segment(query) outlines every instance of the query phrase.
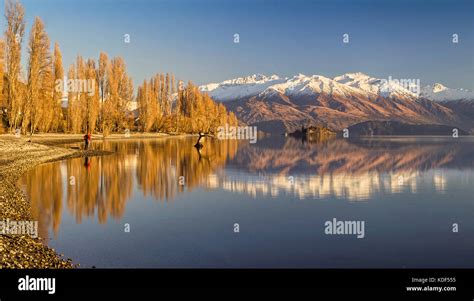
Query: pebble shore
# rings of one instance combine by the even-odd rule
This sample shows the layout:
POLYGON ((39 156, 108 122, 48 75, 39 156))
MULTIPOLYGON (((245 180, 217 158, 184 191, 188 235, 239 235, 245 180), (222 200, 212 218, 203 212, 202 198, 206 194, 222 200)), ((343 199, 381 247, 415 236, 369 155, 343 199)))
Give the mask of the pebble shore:
MULTIPOLYGON (((111 153, 94 150, 81 150, 56 146, 51 143, 41 144, 42 140, 29 142, 27 138, 17 138, 11 135, 0 135, 0 220, 32 221, 30 204, 17 183, 21 176, 29 169, 33 168, 39 164, 60 160, 78 157, 104 155, 111 153)), ((28 235, 2 235, 0 237, 0 268, 71 268, 75 267, 71 259, 65 258, 42 242, 41 237, 35 238, 28 235)), ((80 138, 75 140, 80 143, 80 138)))

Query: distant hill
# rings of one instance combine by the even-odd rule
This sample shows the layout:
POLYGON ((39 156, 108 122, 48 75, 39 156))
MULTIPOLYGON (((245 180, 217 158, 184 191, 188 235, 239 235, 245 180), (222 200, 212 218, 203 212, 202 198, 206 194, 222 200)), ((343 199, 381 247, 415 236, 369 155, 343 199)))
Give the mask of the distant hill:
MULTIPOLYGON (((353 125, 348 128, 350 136, 362 136, 385 135, 434 135, 451 136, 456 127, 444 125, 428 124, 408 124, 396 121, 367 121, 353 125)), ((458 136, 468 135, 468 132, 458 128, 458 136)))

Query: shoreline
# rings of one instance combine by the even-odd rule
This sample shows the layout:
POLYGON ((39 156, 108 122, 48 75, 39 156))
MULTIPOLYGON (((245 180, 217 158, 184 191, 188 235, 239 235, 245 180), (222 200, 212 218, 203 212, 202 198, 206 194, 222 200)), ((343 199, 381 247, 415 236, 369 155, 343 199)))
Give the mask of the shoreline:
MULTIPOLYGON (((65 134, 49 133, 47 134, 36 134, 32 137, 31 142, 40 144, 45 145, 52 146, 76 143, 83 143, 83 134, 65 134)), ((145 139, 155 138, 186 137, 191 137, 197 135, 187 134, 175 134, 153 133, 141 133, 131 132, 128 136, 125 134, 111 134, 104 138, 101 134, 92 134, 91 137, 93 142, 102 141, 118 140, 145 139)), ((29 135, 22 136, 25 138, 17 138, 11 134, 0 134, 0 138, 11 139, 15 140, 21 139, 24 141, 29 141, 29 135)))
MULTIPOLYGON (((83 150, 61 147, 55 145, 68 143, 81 142, 81 135, 74 136, 66 134, 58 135, 52 139, 51 135, 43 135, 33 136, 32 142, 28 142, 29 137, 19 138, 9 134, 0 136, 0 221, 10 220, 19 221, 33 221, 31 214, 31 204, 18 185, 19 179, 29 170, 40 164, 73 158, 88 156, 99 156, 112 154, 112 152, 96 150, 83 150)), ((18 235, 0 234, 0 250, 1 256, 0 268, 72 268, 77 267, 70 258, 65 258, 53 249, 44 244, 40 237, 34 238, 29 235, 18 235)))
MULTIPOLYGON (((86 156, 103 156, 112 154, 114 152, 90 149, 86 150, 63 145, 83 143, 83 134, 36 134, 31 137, 27 134, 17 137, 12 134, 0 134, 0 221, 10 220, 15 221, 33 221, 31 214, 31 205, 26 196, 18 185, 19 179, 29 170, 41 164, 86 156)), ((18 235, 0 234, 0 268, 75 268, 80 264, 74 264, 72 259, 65 258, 63 254, 59 254, 53 249, 46 245, 41 237, 34 238, 29 235, 18 235)), ((100 133, 92 135, 92 142, 100 142, 112 140, 120 140, 178 138, 192 137, 197 135, 185 134, 139 133, 130 133, 129 135, 121 134, 112 134, 104 138, 100 133)))

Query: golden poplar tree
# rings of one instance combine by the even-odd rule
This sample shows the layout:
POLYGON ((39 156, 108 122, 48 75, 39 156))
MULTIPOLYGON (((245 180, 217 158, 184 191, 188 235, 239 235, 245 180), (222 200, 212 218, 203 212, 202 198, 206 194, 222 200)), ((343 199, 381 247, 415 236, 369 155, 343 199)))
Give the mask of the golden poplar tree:
POLYGON ((140 130, 144 131, 145 125, 144 123, 146 115, 147 109, 143 94, 143 85, 139 85, 137 90, 137 94, 135 99, 137 103, 138 110, 138 114, 139 128, 140 130))
POLYGON ((82 124, 82 104, 80 100, 79 94, 75 88, 75 83, 78 78, 75 64, 71 64, 68 73, 68 105, 67 109, 68 115, 68 131, 74 133, 80 133, 82 124))
POLYGON ((120 131, 127 127, 128 108, 133 96, 133 82, 127 73, 125 61, 120 57, 116 57, 111 60, 107 76, 107 98, 105 102, 104 113, 104 132, 116 131, 120 131))
POLYGON ((171 113, 170 94, 170 78, 169 73, 166 73, 165 78, 165 85, 164 94, 166 105, 166 109, 165 113, 166 115, 170 115, 171 113))
MULTIPOLYGON (((0 39, 0 108, 4 109, 6 106, 5 102, 4 101, 3 89, 4 85, 4 72, 5 64, 4 59, 5 61, 4 53, 4 49, 5 45, 3 39, 0 39)), ((2 113, 4 112, 2 109, 2 113)))
MULTIPOLYGON (((178 81, 178 82, 175 88, 176 94, 175 116, 175 132, 179 134, 181 129, 180 126, 182 118, 182 106, 184 95, 184 93, 182 85, 183 85, 182 81, 178 81)), ((171 78, 174 79, 174 76, 171 78)))
POLYGON ((166 116, 167 110, 167 103, 165 95, 165 79, 163 74, 161 74, 159 75, 160 89, 160 96, 159 94, 160 103, 162 110, 164 116, 166 116))
POLYGON ((148 110, 148 114, 147 115, 148 119, 147 123, 149 124, 149 131, 159 126, 161 116, 159 116, 159 107, 158 99, 159 83, 157 80, 156 75, 150 79, 148 85, 149 89, 147 90, 146 99, 147 106, 148 110))
POLYGON ((53 119, 51 127, 52 131, 56 132, 60 129, 64 131, 62 108, 61 104, 63 96, 64 90, 62 85, 64 77, 64 70, 62 60, 62 56, 60 48, 58 43, 55 43, 54 52, 53 73, 53 77, 54 90, 52 94, 53 119))
POLYGON ((76 124, 76 132, 84 133, 88 130, 89 112, 90 112, 89 103, 86 98, 85 87, 87 86, 86 77, 86 68, 84 58, 79 54, 76 59, 75 72, 76 70, 74 85, 74 89, 76 93, 76 100, 75 113, 78 115, 75 115, 75 121, 79 124, 76 124))
POLYGON ((174 74, 171 74, 171 94, 175 94, 177 90, 176 89, 176 85, 175 78, 174 74))
POLYGON ((103 132, 104 130, 104 106, 107 90, 106 92, 107 84, 107 71, 109 67, 108 55, 104 52, 100 52, 99 59, 98 67, 96 72, 97 74, 97 80, 100 96, 100 104, 99 123, 100 127, 99 130, 103 132))
POLYGON ((54 119, 55 106, 54 101, 54 91, 55 87, 54 82, 54 72, 53 65, 52 61, 47 64, 51 65, 45 71, 44 78, 40 89, 40 93, 41 97, 38 101, 38 107, 39 105, 41 116, 40 114, 39 119, 37 122, 37 127, 40 132, 48 132, 52 130, 54 119))
POLYGON ((49 38, 45 30, 44 25, 40 18, 36 17, 31 30, 28 48, 29 56, 27 73, 28 71, 27 88, 27 104, 25 108, 25 117, 23 121, 23 127, 25 131, 28 125, 31 136, 38 126, 38 125, 46 110, 44 104, 51 91, 49 84, 51 81, 51 59, 49 38))
POLYGON ((143 83, 138 89, 137 96, 138 107, 139 111, 139 118, 142 131, 146 132, 150 130, 153 124, 153 115, 150 98, 150 89, 148 84, 145 79, 143 83))
POLYGON ((25 30, 24 13, 24 8, 18 1, 10 0, 5 0, 5 15, 7 23, 7 29, 5 33, 6 53, 6 104, 10 130, 19 126, 22 118, 22 108, 24 104, 24 100, 21 96, 21 84, 19 78, 21 70, 21 46, 25 30))
POLYGON ((154 78, 155 87, 154 92, 152 96, 152 100, 156 103, 155 122, 155 131, 159 131, 163 128, 165 115, 164 117, 164 105, 162 96, 162 87, 161 76, 160 74, 156 74, 154 78))
POLYGON ((95 130, 100 110, 100 99, 98 90, 98 86, 96 74, 96 68, 94 59, 89 59, 86 64, 85 68, 85 79, 87 82, 88 87, 93 87, 92 91, 87 91, 85 94, 87 113, 86 128, 86 132, 92 132, 95 130))

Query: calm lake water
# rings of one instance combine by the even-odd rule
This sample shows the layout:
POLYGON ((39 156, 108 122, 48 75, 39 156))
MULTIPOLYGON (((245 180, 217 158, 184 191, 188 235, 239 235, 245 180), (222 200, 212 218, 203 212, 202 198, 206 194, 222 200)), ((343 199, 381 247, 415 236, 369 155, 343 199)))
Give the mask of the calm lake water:
POLYGON ((192 147, 196 138, 174 138, 96 142, 92 148, 116 151, 111 156, 74 159, 41 165, 32 170, 21 179, 20 184, 31 201, 33 217, 39 221, 40 234, 51 247, 85 267, 335 267, 342 268, 365 267, 474 267, 474 138, 404 138, 350 141, 338 139, 317 143, 306 143, 292 138, 269 137, 252 144, 234 141, 206 141, 201 153, 192 147), (354 235, 325 235, 325 222, 334 219, 345 221, 365 221, 365 237, 359 239, 354 235), (234 232, 236 222, 239 226, 239 233, 234 232), (459 232, 453 231, 455 222, 459 232), (130 232, 125 232, 128 223, 130 232))

